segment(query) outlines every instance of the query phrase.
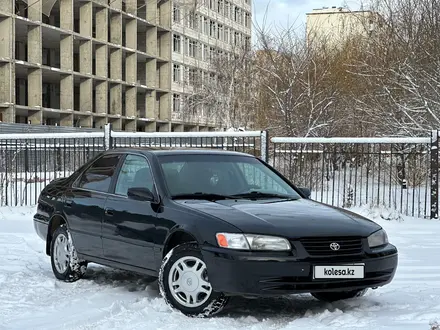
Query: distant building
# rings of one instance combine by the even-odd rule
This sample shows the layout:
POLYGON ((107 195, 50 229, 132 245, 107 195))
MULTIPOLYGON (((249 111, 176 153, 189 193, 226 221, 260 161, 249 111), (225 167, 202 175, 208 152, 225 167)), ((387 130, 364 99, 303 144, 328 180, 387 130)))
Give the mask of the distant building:
POLYGON ((307 38, 308 43, 314 43, 325 44, 329 47, 337 47, 350 37, 358 36, 362 38, 366 38, 375 32, 380 22, 380 18, 378 14, 372 11, 367 10, 351 11, 346 8, 334 6, 330 8, 326 7, 319 9, 315 9, 311 12, 306 14, 307 16, 306 26, 307 38))

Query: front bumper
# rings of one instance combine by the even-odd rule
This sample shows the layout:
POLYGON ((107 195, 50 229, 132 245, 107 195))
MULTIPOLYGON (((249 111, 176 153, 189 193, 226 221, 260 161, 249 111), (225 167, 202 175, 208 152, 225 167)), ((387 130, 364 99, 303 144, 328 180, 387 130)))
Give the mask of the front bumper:
POLYGON ((398 262, 398 253, 395 246, 390 244, 373 254, 365 254, 356 257, 322 258, 311 258, 301 259, 283 254, 272 254, 234 251, 213 247, 206 247, 202 248, 203 257, 208 269, 209 280, 215 291, 229 295, 272 296, 308 292, 345 291, 383 286, 391 282, 395 274, 398 262), (313 279, 313 266, 318 265, 333 266, 356 263, 364 263, 364 279, 313 279))

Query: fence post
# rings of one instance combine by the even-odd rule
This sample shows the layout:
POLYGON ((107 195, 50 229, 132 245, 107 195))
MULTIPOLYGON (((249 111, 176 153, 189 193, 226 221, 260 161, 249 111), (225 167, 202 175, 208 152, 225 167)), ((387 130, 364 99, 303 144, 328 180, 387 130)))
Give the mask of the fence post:
POLYGON ((111 123, 107 123, 104 128, 104 146, 105 150, 108 150, 112 148, 112 140, 111 129, 112 131, 111 123))
POLYGON ((269 147, 269 140, 268 131, 266 130, 262 131, 261 130, 260 139, 261 158, 261 159, 266 162, 268 161, 269 147))
POLYGON ((439 130, 431 130, 431 138, 430 157, 431 155, 430 164, 430 169, 431 185, 430 202, 431 210, 430 219, 438 219, 439 206, 438 205, 438 192, 439 184, 438 180, 439 162, 439 149, 438 151, 439 143, 438 138, 439 134, 439 130))

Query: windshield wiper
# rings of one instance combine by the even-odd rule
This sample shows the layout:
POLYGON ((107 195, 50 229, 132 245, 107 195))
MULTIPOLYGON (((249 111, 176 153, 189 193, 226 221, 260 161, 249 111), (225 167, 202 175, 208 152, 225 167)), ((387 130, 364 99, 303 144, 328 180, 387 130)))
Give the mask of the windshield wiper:
POLYGON ((244 193, 233 195, 232 194, 233 197, 244 198, 254 199, 259 198, 276 198, 292 200, 296 200, 299 198, 294 198, 293 196, 280 194, 272 193, 267 193, 256 191, 252 191, 250 192, 244 193))
POLYGON ((173 200, 174 199, 195 199, 208 200, 212 201, 216 200, 233 199, 237 199, 241 197, 237 196, 232 196, 219 194, 211 193, 195 192, 197 193, 193 193, 179 194, 171 196, 173 200))

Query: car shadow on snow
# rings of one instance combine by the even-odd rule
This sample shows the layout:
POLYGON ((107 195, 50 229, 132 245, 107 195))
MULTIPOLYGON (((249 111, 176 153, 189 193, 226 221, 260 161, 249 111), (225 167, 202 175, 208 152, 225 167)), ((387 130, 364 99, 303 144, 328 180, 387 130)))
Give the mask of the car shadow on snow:
MULTIPOLYGON (((320 314, 327 311, 331 313, 340 311, 345 312, 357 310, 380 310, 381 304, 375 299, 368 294, 364 297, 329 303, 319 301, 308 294, 300 294, 278 297, 272 297, 253 299, 241 297, 231 297, 229 302, 224 311, 215 317, 226 317, 237 318, 250 316, 254 317, 260 321, 273 317, 285 317, 287 320, 320 314)), ((94 265, 89 267, 82 281, 90 281, 100 286, 109 286, 113 288, 120 288, 132 292, 137 292, 144 291, 147 298, 152 299, 160 297, 157 279, 142 274, 100 266, 94 265)))
POLYGON ((95 266, 89 266, 86 273, 82 279, 82 281, 91 281, 101 286, 109 286, 113 287, 126 288, 128 292, 144 291, 148 289, 148 298, 156 298, 160 296, 156 278, 133 272, 115 269, 102 266, 95 266))
POLYGON ((261 321, 273 317, 284 317, 288 319, 305 317, 320 314, 326 312, 347 312, 367 308, 368 310, 375 309, 380 310, 380 303, 368 297, 363 297, 330 303, 319 301, 314 298, 309 294, 299 294, 277 297, 272 297, 253 299, 238 297, 232 297, 229 303, 226 307, 221 315, 236 318, 250 315, 261 321))

